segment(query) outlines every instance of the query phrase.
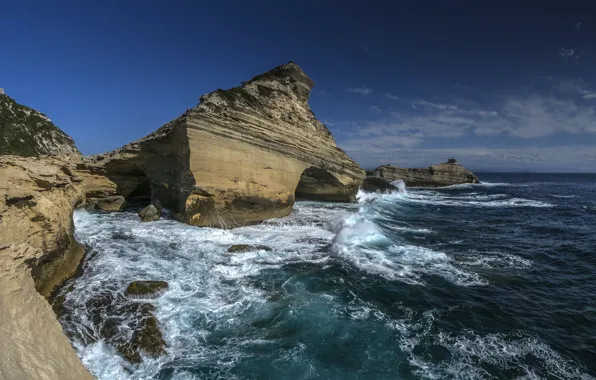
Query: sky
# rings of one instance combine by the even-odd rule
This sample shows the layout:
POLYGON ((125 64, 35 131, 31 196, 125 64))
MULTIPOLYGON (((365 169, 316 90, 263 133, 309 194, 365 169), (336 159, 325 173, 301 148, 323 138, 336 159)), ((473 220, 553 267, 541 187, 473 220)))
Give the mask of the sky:
POLYGON ((423 167, 455 157, 468 168, 479 171, 596 171, 596 3, 587 1, 552 2, 528 1, 317 1, 286 2, 263 0, 257 2, 239 1, 37 1, 23 0, 3 3, 0 12, 0 86, 15 100, 45 113, 74 140, 84 155, 110 151, 149 133, 197 104, 199 96, 216 89, 233 87, 280 64, 294 60, 316 83, 309 102, 316 116, 330 129, 340 147, 367 169, 388 163, 404 167, 423 167))

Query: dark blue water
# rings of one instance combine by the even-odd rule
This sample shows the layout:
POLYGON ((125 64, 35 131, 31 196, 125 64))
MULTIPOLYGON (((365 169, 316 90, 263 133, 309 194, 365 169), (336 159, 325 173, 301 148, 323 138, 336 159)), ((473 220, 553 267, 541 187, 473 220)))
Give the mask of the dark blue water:
POLYGON ((358 204, 348 205, 307 202, 298 203, 292 216, 230 231, 195 228, 167 220, 142 225, 134 213, 91 214, 81 211, 74 214, 78 238, 92 248, 82 276, 76 280, 66 298, 62 321, 85 363, 99 379, 392 379, 447 378, 510 379, 514 378, 591 379, 596 375, 596 175, 506 174, 479 174, 484 184, 434 189, 407 189, 406 193, 379 196, 362 194, 358 204), (129 281, 143 279, 165 280, 171 284, 168 292, 151 301, 168 345, 168 354, 158 359, 146 358, 141 365, 128 365, 98 334, 97 311, 87 302, 103 292, 122 293, 129 281), (228 254, 227 247, 240 243, 266 244, 273 250, 228 254))

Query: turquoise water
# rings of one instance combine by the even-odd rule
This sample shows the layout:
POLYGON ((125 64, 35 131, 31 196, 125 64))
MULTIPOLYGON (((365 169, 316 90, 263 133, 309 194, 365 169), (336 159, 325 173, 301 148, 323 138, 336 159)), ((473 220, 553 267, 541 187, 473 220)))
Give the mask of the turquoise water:
MULTIPOLYGON (((482 174, 480 185, 465 185, 439 189, 412 189, 385 195, 360 194, 358 204, 298 202, 292 216, 234 230, 195 228, 168 220, 141 224, 134 212, 110 213, 75 212, 76 237, 90 248, 82 275, 71 283, 60 319, 85 364, 100 379, 389 379, 448 378, 509 379, 513 378, 594 379, 596 368, 596 175, 552 175, 482 174), (145 358, 141 365, 129 365, 99 335, 106 318, 92 300, 107 293, 131 303, 151 302, 167 343, 168 354, 157 359, 145 358), (170 288, 158 297, 146 300, 127 299, 122 294, 130 280, 168 280, 170 288), (228 254, 228 246, 242 243, 267 245, 273 250, 228 254)), ((131 334, 125 327, 118 334, 131 334)), ((118 322, 126 326, 126 315, 118 322)))

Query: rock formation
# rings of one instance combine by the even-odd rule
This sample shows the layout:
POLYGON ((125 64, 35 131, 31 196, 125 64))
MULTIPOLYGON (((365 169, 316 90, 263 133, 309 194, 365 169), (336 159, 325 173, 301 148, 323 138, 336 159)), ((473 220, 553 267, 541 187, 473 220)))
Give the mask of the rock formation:
POLYGON ((36 156, 47 155, 66 157, 79 157, 81 154, 75 146, 73 139, 54 125, 50 119, 43 114, 31 108, 19 104, 7 95, 0 94, 0 155, 36 156))
POLYGON ((389 165, 378 166, 375 170, 366 173, 370 176, 384 179, 390 182, 397 180, 402 180, 409 187, 437 187, 468 183, 478 183, 479 181, 477 176, 466 169, 454 159, 451 159, 446 162, 441 164, 433 165, 427 168, 400 168, 389 165))
POLYGON ((74 240, 72 214, 76 205, 83 201, 85 192, 82 180, 74 174, 72 165, 55 158, 26 158, 11 156, 0 156, 0 337, 0 379, 91 379, 91 376, 80 362, 44 296, 48 296, 55 287, 74 273, 83 255, 83 248, 74 240))
POLYGON ((201 97, 198 105, 151 134, 110 153, 94 156, 81 167, 91 175, 104 175, 117 186, 117 194, 126 197, 138 195, 151 195, 152 201, 159 200, 176 218, 192 225, 230 227, 260 222, 266 219, 288 215, 296 198, 331 201, 353 201, 365 172, 339 148, 328 129, 316 119, 307 102, 314 82, 294 63, 290 62, 254 78, 238 87, 227 90, 217 90, 201 97))

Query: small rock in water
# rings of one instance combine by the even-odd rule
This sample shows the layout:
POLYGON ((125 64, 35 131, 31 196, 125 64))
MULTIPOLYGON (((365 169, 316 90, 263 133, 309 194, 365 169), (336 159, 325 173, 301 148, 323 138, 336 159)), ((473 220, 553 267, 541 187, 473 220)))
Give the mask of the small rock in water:
POLYGON ((229 247, 228 250, 229 253, 241 253, 245 252, 261 250, 267 251, 271 251, 273 250, 269 247, 264 245, 255 245, 241 244, 237 244, 229 247))
POLYGON ((139 296, 154 295, 163 289, 167 289, 169 285, 166 281, 135 281, 130 283, 125 291, 125 295, 130 296, 139 296))
POLYGON ((160 211, 152 204, 150 204, 150 205, 144 208, 139 214, 139 216, 143 222, 147 222, 154 221, 158 220, 160 217, 160 211))

